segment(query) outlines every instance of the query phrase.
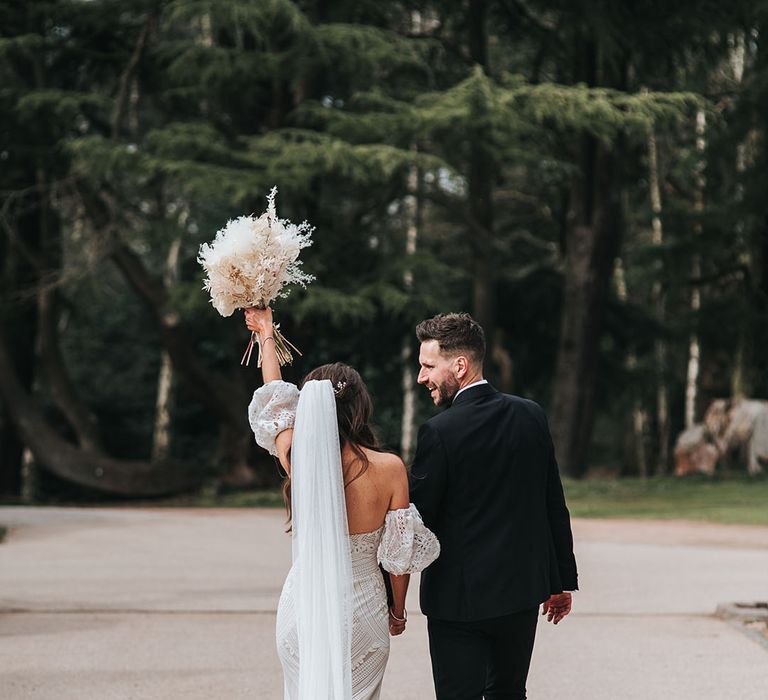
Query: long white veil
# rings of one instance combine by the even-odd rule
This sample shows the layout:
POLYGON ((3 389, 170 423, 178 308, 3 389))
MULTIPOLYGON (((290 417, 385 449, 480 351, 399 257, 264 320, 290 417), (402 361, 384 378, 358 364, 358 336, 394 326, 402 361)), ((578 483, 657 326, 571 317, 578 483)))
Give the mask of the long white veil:
POLYGON ((342 467, 335 400, 331 381, 307 381, 301 391, 296 413, 291 454, 291 481, 293 556, 295 568, 295 595, 299 653, 299 699, 304 700, 350 700, 352 696, 351 671, 352 579, 342 467))

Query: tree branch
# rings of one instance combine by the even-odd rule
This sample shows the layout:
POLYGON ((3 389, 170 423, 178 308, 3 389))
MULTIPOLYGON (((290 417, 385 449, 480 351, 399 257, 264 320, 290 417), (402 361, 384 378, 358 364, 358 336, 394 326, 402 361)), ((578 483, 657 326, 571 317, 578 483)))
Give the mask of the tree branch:
POLYGON ((118 91, 110 120, 112 137, 118 139, 120 126, 122 121, 129 89, 130 82, 141 58, 145 48, 150 31, 153 26, 155 21, 154 13, 148 16, 138 36, 131 56, 120 78, 118 91))

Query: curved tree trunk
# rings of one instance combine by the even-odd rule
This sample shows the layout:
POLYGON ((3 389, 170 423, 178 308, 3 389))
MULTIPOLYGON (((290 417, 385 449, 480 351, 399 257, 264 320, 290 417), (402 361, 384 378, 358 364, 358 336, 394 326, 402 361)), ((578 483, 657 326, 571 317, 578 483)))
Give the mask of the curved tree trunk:
POLYGON ((161 342, 170 359, 177 378, 187 386, 190 392, 228 429, 220 435, 226 435, 227 444, 219 444, 219 455, 225 458, 221 463, 224 470, 222 479, 242 485, 247 482, 246 475, 253 481, 254 475, 249 463, 251 448, 251 435, 245 410, 248 400, 244 384, 234 382, 208 369, 195 353, 192 344, 180 322, 179 316, 168 307, 168 291, 162 280, 149 272, 140 258, 120 239, 113 226, 109 208, 102 198, 81 182, 77 184, 87 213, 96 232, 105 239, 108 254, 157 324, 161 342))
POLYGON ((61 353, 58 335, 58 291, 53 287, 42 286, 38 292, 38 301, 40 344, 40 358, 50 392, 53 399, 76 434, 80 447, 93 451, 101 451, 101 444, 96 417, 81 401, 68 373, 61 353))
POLYGON ((30 395, 23 387, 19 381, 7 350, 3 330, 0 326, 0 396, 17 431, 37 462, 59 477, 87 487, 114 494, 132 496, 154 496, 175 493, 196 487, 200 482, 200 477, 191 470, 189 465, 175 463, 153 464, 147 462, 128 460, 116 460, 91 450, 76 447, 59 436, 50 426, 30 395))
MULTIPOLYGON (((11 241, 11 231, 3 231, 7 235, 0 236, 0 260, 2 267, 0 274, 0 286, 2 301, 0 309, 0 323, 6 324, 14 341, 9 351, 17 368, 18 381, 24 390, 31 390, 35 373, 35 352, 38 324, 34 292, 38 275, 34 261, 27 259, 20 248, 11 241)), ((0 400, 0 495, 18 499, 22 494, 22 480, 24 443, 11 416, 11 406, 0 400)), ((37 252, 39 244, 39 208, 31 207, 17 220, 18 237, 22 239, 25 247, 37 252)))

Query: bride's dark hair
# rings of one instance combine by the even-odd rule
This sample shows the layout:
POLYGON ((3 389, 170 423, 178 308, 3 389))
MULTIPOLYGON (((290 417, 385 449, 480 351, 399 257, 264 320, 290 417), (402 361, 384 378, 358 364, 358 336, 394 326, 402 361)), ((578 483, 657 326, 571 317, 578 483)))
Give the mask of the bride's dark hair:
MULTIPOLYGON (((373 404, 367 388, 360 374, 350 366, 338 362, 319 366, 308 373, 302 381, 301 386, 311 380, 330 380, 335 396, 340 445, 342 450, 348 445, 356 458, 344 470, 344 483, 345 487, 364 474, 369 466, 369 460, 364 449, 368 449, 378 452, 383 452, 372 426, 373 404), (358 467, 354 475, 349 476, 358 467)), ((290 492, 290 476, 284 481, 283 492, 289 519, 291 518, 290 492)))

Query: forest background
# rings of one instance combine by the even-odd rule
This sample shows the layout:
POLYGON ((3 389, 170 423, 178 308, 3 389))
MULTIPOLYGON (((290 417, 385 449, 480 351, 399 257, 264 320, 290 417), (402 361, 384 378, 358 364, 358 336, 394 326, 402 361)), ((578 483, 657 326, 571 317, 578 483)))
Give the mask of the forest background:
POLYGON ((570 477, 669 474, 677 433, 698 423, 713 398, 768 398, 768 167, 768 1, 457 0, 394 2, 367 0, 174 0, 0 0, 0 497, 13 500, 163 495, 214 483, 218 487, 273 487, 279 479, 274 462, 253 443, 245 410, 260 373, 238 363, 248 336, 240 314, 221 319, 203 291, 197 251, 231 217, 264 210, 269 189, 277 184, 279 215, 317 227, 303 265, 318 281, 277 304, 276 316, 287 336, 305 353, 285 373, 293 382, 317 364, 339 360, 356 366, 372 390, 381 440, 408 458, 415 444, 415 428, 435 410, 415 382, 418 361, 414 324, 440 311, 470 310, 489 337, 487 375, 497 388, 535 399, 548 410, 562 473, 570 477))

